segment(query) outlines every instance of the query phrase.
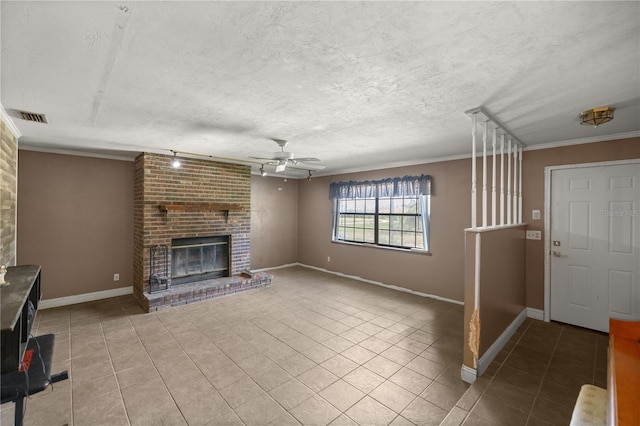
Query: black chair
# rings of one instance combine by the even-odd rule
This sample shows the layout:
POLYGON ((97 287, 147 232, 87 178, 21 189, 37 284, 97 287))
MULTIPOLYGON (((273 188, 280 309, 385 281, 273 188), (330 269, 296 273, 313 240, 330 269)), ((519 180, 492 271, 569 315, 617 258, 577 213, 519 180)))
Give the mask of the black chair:
POLYGON ((52 383, 63 380, 68 379, 68 372, 64 371, 51 377, 51 367, 54 343, 54 334, 48 334, 43 336, 33 337, 28 340, 27 346, 20 371, 17 371, 5 374, 0 377, 1 399, 1 403, 11 402, 15 402, 15 409, 14 422, 15 426, 22 426, 23 422, 24 406, 24 398, 43 391, 52 383))

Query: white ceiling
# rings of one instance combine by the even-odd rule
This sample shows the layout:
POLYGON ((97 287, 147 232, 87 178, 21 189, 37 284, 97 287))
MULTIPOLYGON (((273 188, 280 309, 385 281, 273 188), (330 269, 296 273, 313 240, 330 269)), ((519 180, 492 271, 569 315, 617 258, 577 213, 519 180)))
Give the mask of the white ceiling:
POLYGON ((566 140, 575 142, 640 135, 640 1, 566 2, 57 2, 1 1, 1 102, 24 137, 19 140, 22 148, 88 152, 133 158, 141 151, 164 152, 175 150, 242 159, 279 150, 270 137, 289 140, 287 149, 303 157, 319 157, 327 167, 322 174, 420 163, 469 154, 471 150, 469 108, 484 107, 529 148, 566 140), (615 107, 615 120, 597 128, 578 125, 578 114, 585 109, 606 105, 615 107), (15 117, 15 109, 47 114, 49 124, 31 123, 15 117))

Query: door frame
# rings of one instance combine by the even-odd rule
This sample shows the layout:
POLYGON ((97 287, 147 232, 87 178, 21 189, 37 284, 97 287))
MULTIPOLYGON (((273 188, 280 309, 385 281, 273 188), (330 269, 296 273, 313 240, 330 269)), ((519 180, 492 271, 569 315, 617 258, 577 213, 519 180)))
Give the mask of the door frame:
POLYGON ((640 166, 640 158, 623 160, 596 162, 550 166, 546 166, 544 170, 544 270, 544 310, 543 317, 545 322, 550 322, 551 267, 551 241, 550 237, 551 229, 551 179, 553 171, 580 168, 603 167, 620 165, 637 164, 640 166))

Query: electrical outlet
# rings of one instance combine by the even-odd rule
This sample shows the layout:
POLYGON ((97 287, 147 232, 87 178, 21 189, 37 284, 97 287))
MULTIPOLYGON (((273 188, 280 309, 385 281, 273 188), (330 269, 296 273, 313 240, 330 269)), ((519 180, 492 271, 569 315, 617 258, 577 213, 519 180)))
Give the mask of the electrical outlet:
POLYGON ((527 231, 526 232, 526 239, 531 240, 541 240, 541 231, 537 231, 529 230, 527 231))
POLYGON ((114 273, 113 280, 114 281, 119 281, 119 277, 120 278, 118 273, 116 273, 115 275, 114 273))
POLYGON ((327 262, 330 262, 331 260, 330 256, 327 257, 327 262))

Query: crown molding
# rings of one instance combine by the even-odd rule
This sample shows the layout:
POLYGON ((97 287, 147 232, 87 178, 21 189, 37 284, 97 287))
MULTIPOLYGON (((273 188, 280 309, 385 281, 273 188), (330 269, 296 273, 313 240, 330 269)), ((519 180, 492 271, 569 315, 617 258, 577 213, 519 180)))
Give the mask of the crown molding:
POLYGON ((59 148, 50 148, 39 146, 20 144, 19 150, 39 152, 55 154, 66 155, 78 156, 82 157, 104 159, 134 162, 135 158, 130 157, 122 155, 116 155, 104 154, 89 152, 81 151, 77 151, 59 148))
POLYGON ((631 131, 633 132, 628 132, 609 135, 605 135, 593 137, 560 141, 531 145, 527 145, 524 151, 528 151, 555 148, 576 145, 600 142, 610 141, 624 139, 628 139, 636 137, 640 137, 640 131, 631 131))
POLYGON ((0 117, 5 123, 7 127, 16 139, 19 139, 22 135, 21 133, 15 124, 13 120, 8 114, 0 102, 0 117))

